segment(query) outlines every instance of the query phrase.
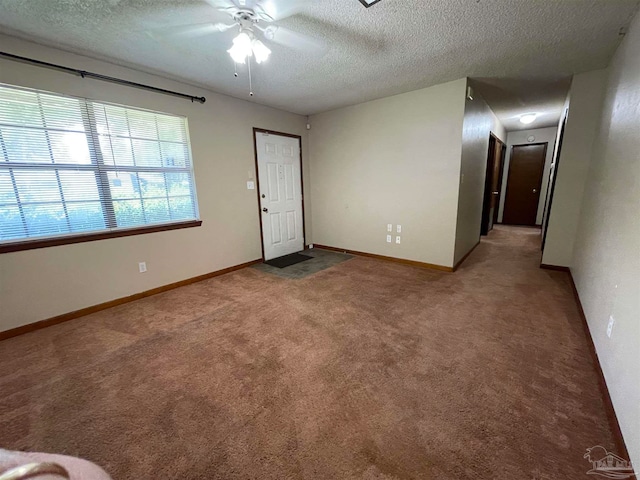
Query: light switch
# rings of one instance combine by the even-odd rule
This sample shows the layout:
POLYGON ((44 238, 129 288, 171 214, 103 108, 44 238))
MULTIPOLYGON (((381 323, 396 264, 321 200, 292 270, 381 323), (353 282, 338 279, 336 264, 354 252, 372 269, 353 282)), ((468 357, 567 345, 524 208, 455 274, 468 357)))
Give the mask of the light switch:
POLYGON ((393 226, 392 224, 388 224, 387 226, 387 230, 388 232, 392 232, 393 230, 393 226))
POLYGON ((386 238, 387 243, 391 243, 392 241, 392 237, 391 235, 387 235, 387 240, 386 238))
POLYGON ((401 233, 402 229, 401 225, 397 225, 397 233, 401 233))
POLYGON ((255 182, 253 181, 247 181, 247 189, 250 190, 254 190, 255 188, 255 182))

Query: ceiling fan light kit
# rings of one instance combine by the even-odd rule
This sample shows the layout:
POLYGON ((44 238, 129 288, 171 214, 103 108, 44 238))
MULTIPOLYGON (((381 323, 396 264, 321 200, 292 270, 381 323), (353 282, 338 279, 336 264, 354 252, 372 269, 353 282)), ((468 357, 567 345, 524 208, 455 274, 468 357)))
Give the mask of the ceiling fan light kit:
POLYGON ((263 42, 256 38, 252 30, 245 28, 241 28, 239 35, 234 38, 232 47, 227 51, 236 64, 245 64, 248 58, 255 57, 256 62, 260 64, 268 60, 271 53, 271 51, 263 42))
POLYGON ((239 28, 239 34, 233 39, 231 48, 227 50, 235 66, 234 76, 238 78, 237 65, 239 64, 243 65, 247 64, 249 80, 249 96, 254 97, 252 85, 251 70, 251 59, 255 58, 257 65, 267 61, 272 52, 260 39, 256 38, 255 27, 258 31, 265 31, 257 25, 260 20, 272 20, 270 16, 263 11, 261 6, 257 2, 254 10, 243 5, 242 8, 237 8, 234 2, 232 7, 226 8, 227 13, 230 13, 236 23, 231 25, 221 25, 221 31, 238 26, 239 28))

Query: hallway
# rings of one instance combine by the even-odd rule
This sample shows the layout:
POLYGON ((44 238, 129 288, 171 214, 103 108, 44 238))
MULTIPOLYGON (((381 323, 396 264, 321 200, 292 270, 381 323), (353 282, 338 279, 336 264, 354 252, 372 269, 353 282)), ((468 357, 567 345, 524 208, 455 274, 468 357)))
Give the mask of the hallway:
POLYGON ((291 280, 249 268, 0 342, 0 427, 3 447, 80 455, 101 465, 116 479, 170 478, 191 479, 349 479, 583 479, 591 466, 582 458, 587 448, 597 445, 615 449, 580 317, 566 272, 540 270, 539 229, 497 226, 454 275, 357 256, 303 279, 291 280))

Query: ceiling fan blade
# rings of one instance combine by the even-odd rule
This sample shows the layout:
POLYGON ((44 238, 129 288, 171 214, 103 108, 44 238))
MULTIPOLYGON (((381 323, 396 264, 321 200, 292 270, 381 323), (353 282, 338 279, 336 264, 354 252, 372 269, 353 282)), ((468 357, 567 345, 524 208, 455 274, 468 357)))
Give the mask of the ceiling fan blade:
POLYGON ((323 41, 295 31, 279 26, 271 25, 262 30, 266 39, 275 43, 303 52, 321 56, 327 53, 328 49, 328 45, 323 41))
POLYGON ((183 25, 170 27, 166 27, 149 32, 151 36, 158 36, 167 38, 172 37, 194 38, 211 34, 224 32, 236 26, 236 24, 210 23, 183 25))
POLYGON ((255 2, 256 4, 256 9, 259 9, 274 21, 280 20, 300 13, 313 3, 311 0, 259 0, 255 2))

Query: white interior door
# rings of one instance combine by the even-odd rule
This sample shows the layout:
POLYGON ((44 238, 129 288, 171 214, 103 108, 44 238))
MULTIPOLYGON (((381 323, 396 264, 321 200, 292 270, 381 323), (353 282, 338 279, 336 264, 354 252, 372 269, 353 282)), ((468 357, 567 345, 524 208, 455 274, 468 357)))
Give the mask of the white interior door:
POLYGON ((265 261, 304 250, 301 178, 301 156, 299 139, 280 135, 256 131, 256 147, 257 151, 260 204, 265 261))

